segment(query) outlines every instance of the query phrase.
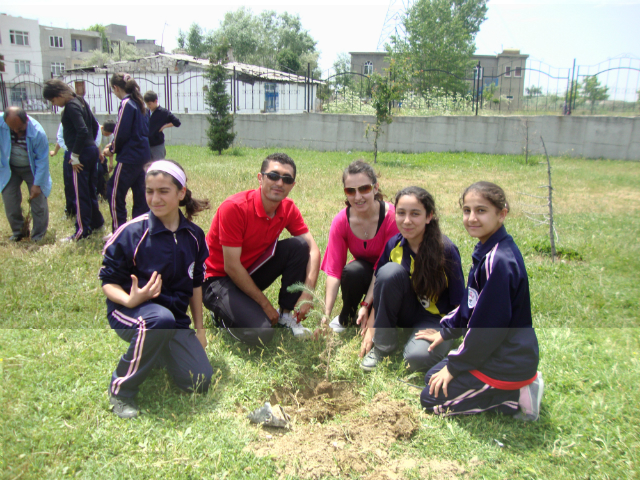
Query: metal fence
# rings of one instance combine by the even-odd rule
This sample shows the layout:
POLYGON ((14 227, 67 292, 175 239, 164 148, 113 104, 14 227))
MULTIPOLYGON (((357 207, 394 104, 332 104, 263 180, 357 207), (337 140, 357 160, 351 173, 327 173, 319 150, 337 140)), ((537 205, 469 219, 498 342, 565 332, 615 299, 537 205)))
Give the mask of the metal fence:
MULTIPOLYGON (((513 64, 508 72, 504 63, 498 67, 480 64, 458 78, 467 84, 466 92, 451 96, 436 87, 428 91, 416 89, 405 91, 401 99, 392 105, 396 114, 414 115, 575 114, 640 115, 640 59, 622 57, 591 65, 574 65, 560 69, 532 59, 513 64)), ((362 73, 327 71, 322 73, 322 86, 314 78, 305 78, 304 82, 282 80, 269 79, 268 70, 255 67, 255 75, 250 76, 234 71, 226 82, 226 89, 231 97, 233 113, 299 113, 307 111, 372 114, 370 76, 362 73)), ((195 69, 180 72, 167 69, 163 71, 131 70, 143 93, 151 89, 158 94, 160 104, 178 113, 201 113, 207 111, 206 98, 208 84, 203 70, 195 69)), ((96 113, 116 114, 119 102, 109 88, 109 73, 66 72, 64 78, 78 93, 82 93, 96 113)), ((3 109, 10 105, 20 105, 28 111, 48 111, 51 107, 41 98, 42 82, 34 75, 22 74, 7 82, 0 73, 0 104, 3 109)), ((429 75, 442 79, 454 73, 428 69, 415 75, 416 84, 429 75)))
MULTIPOLYGON (((300 81, 298 76, 292 74, 289 82, 285 73, 283 79, 275 80, 266 74, 267 70, 256 67, 254 77, 233 70, 226 82, 226 90, 231 98, 231 110, 235 113, 300 113, 304 111, 315 111, 319 83, 311 78, 300 81)), ((209 85, 204 69, 194 69, 176 73, 166 68, 163 72, 154 72, 146 70, 128 70, 138 84, 143 95, 150 90, 157 93, 159 104, 177 113, 204 113, 209 110, 205 100, 209 85)), ((106 72, 99 73, 93 72, 74 71, 65 73, 62 78, 78 93, 82 95, 95 113, 116 114, 120 100, 111 91, 109 82, 110 74, 106 72)), ((0 102, 3 109, 11 105, 20 105, 28 111, 44 111, 51 110, 51 106, 42 99, 42 83, 34 76, 19 76, 10 82, 5 82, 0 73, 0 102)))

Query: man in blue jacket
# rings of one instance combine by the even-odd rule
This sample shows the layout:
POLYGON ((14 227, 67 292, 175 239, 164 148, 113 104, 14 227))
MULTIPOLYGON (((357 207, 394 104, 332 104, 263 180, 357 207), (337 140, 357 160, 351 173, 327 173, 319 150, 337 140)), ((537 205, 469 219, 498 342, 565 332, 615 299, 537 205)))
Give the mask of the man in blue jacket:
POLYGON ((0 120, 0 187, 8 221, 12 231, 10 241, 22 241, 24 220, 21 204, 22 200, 21 185, 26 182, 30 195, 29 199, 31 214, 33 218, 33 227, 30 238, 35 241, 42 240, 47 230, 49 217, 47 198, 51 191, 52 182, 49 169, 49 143, 43 128, 35 119, 28 117, 25 111, 18 107, 9 107, 0 120))

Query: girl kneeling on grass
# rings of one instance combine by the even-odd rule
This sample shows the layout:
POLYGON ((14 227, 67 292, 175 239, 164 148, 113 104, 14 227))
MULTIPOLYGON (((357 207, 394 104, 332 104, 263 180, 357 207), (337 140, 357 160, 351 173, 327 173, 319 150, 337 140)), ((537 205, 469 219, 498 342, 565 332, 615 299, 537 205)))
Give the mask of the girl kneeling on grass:
POLYGON ((121 358, 113 374, 109 389, 110 402, 115 413, 122 418, 137 417, 138 409, 133 399, 139 387, 155 366, 165 366, 178 387, 186 391, 204 392, 208 389, 213 372, 204 349, 207 345, 202 314, 202 284, 204 280, 204 263, 208 255, 204 234, 201 228, 190 221, 195 214, 209 207, 209 202, 194 199, 186 185, 186 175, 181 166, 171 160, 160 160, 151 164, 146 171, 146 200, 151 211, 139 216, 119 227, 105 245, 103 264, 99 274, 107 300, 107 315, 110 325, 122 339, 130 343, 128 350, 121 358), (191 310, 196 331, 189 328, 190 322, 186 307, 191 310), (179 206, 186 206, 187 218, 181 213, 179 206))
POLYGON ((360 367, 367 372, 375 369, 380 360, 396 349, 398 342, 398 333, 396 327, 413 328, 412 333, 404 348, 404 357, 407 367, 413 371, 426 371, 440 361, 450 349, 451 342, 442 343, 438 348, 429 349, 430 342, 416 335, 425 328, 438 328, 441 318, 458 306, 465 292, 459 250, 440 230, 433 197, 423 188, 412 186, 398 192, 395 199, 395 221, 400 232, 389 240, 377 264, 373 290, 373 312, 363 330, 364 337, 360 357, 366 353, 360 367))
POLYGON ((525 420, 537 420, 544 386, 541 374, 537 371, 539 355, 537 338, 532 323, 528 279, 522 255, 503 225, 509 209, 504 192, 499 186, 488 182, 477 182, 467 188, 460 199, 464 225, 470 236, 480 239, 472 255, 473 264, 468 279, 467 294, 459 307, 441 320, 441 332, 426 330, 417 336, 432 341, 430 350, 456 337, 465 336, 462 345, 428 372, 425 379, 427 386, 421 394, 421 404, 427 410, 446 415, 478 413, 492 409, 525 420))

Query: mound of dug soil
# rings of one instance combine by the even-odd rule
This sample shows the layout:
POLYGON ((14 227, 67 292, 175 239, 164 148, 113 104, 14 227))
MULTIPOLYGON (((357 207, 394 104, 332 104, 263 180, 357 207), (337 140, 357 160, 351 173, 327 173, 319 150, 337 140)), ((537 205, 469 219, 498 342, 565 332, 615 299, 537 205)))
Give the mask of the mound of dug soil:
MULTIPOLYGON (((270 398, 271 404, 281 404, 292 418, 293 429, 289 431, 272 428, 263 428, 259 439, 246 447, 259 456, 270 456, 287 461, 281 476, 290 475, 297 478, 314 479, 328 476, 332 477, 356 475, 373 480, 389 480, 402 479, 402 471, 418 468, 414 459, 389 459, 388 446, 395 441, 409 439, 420 425, 414 409, 402 402, 391 399, 386 393, 379 393, 369 404, 365 404, 351 384, 321 382, 296 390, 283 388, 275 391, 270 398), (339 420, 329 421, 340 414, 339 420)), ((438 462, 438 468, 431 468, 427 465, 420 465, 430 477, 436 479, 453 478, 464 473, 464 469, 453 462, 438 462)))

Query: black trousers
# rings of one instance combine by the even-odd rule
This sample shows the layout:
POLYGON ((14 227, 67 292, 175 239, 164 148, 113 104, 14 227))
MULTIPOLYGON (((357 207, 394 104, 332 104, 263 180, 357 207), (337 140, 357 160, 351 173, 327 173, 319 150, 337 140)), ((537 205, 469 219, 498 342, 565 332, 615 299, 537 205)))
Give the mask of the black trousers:
MULTIPOLYGON (((234 338, 250 345, 266 345, 273 339, 274 331, 270 321, 261 307, 238 287, 233 282, 229 276, 223 277, 211 277, 206 280, 203 289, 203 302, 206 307, 213 312, 222 324, 234 338)), ((309 259, 309 247, 306 241, 299 237, 293 237, 278 242, 274 256, 250 276, 260 290, 265 290, 281 275, 281 285, 278 301, 281 310, 293 310, 302 292, 287 292, 288 287, 297 283, 303 283, 306 276, 306 270, 309 259)))
POLYGON ((346 265, 342 272, 340 286, 342 293, 343 306, 339 316, 339 320, 341 325, 346 327, 355 325, 356 315, 361 301, 366 294, 372 279, 374 271, 373 264, 363 260, 355 260, 346 265))
POLYGON ((73 181, 73 169, 69 163, 70 157, 70 152, 66 150, 64 151, 63 166, 63 177, 65 200, 65 213, 70 216, 76 216, 76 205, 73 181))
POLYGON ((96 146, 92 145, 84 148, 79 158, 83 168, 79 173, 72 170, 73 186, 75 195, 76 211, 76 232, 74 236, 76 240, 89 236, 93 230, 103 227, 104 219, 100 211, 96 192, 97 176, 98 174, 97 169, 99 153, 96 146))
POLYGON ((500 390, 486 384, 468 372, 463 372, 452 380, 448 386, 448 394, 446 398, 441 388, 437 398, 429 392, 428 383, 431 377, 447 365, 449 358, 445 358, 427 372, 425 379, 426 386, 420 397, 422 407, 429 412, 444 415, 467 414, 475 414, 494 409, 508 415, 513 415, 518 412, 519 390, 500 390))
POLYGON ((143 164, 125 164, 117 162, 113 175, 109 179, 107 183, 107 193, 112 219, 112 228, 113 232, 127 221, 126 197, 128 190, 131 189, 133 197, 132 219, 149 211, 145 195, 145 173, 143 164))

